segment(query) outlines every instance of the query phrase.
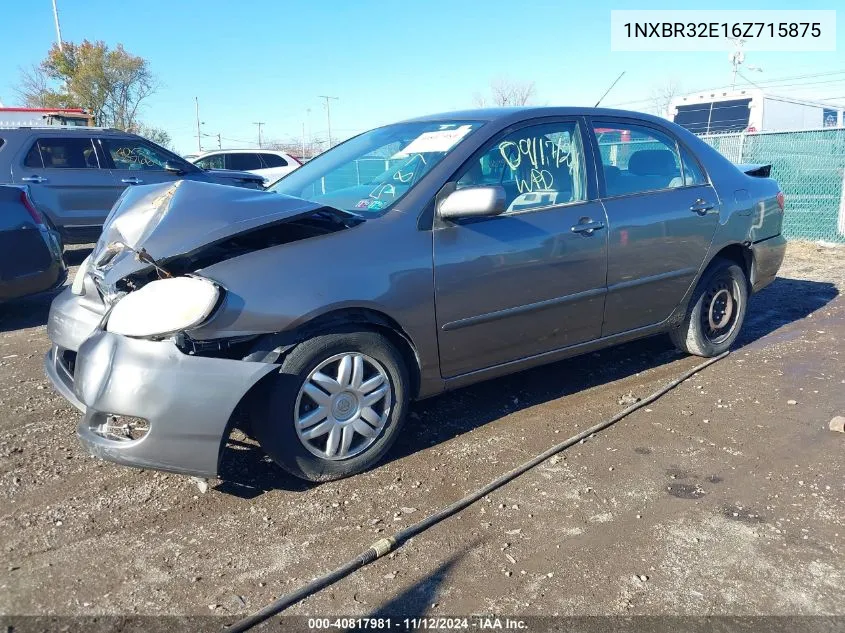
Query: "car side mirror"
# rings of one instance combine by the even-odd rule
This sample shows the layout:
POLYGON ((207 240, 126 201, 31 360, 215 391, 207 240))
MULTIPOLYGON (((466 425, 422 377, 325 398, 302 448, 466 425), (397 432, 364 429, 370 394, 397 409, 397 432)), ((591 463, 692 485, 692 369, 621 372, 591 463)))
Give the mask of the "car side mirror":
POLYGON ((173 161, 166 161, 164 165, 164 170, 168 172, 180 175, 184 174, 186 170, 179 164, 173 161))
POLYGON ((506 211, 506 194, 504 188, 500 186, 477 186, 463 188, 452 192, 439 203, 438 211, 441 218, 451 220, 470 217, 496 216, 506 211))

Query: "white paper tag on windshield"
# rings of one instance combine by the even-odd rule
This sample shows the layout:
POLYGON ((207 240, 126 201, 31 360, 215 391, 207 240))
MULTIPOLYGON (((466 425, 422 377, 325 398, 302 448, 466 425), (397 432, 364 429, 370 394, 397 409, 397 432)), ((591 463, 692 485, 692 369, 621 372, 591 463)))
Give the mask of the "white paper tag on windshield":
POLYGON ((446 152, 452 148, 458 142, 471 131, 472 125, 463 125, 457 128, 448 130, 440 130, 423 133, 403 149, 396 153, 390 158, 401 158, 413 154, 437 152, 446 152))

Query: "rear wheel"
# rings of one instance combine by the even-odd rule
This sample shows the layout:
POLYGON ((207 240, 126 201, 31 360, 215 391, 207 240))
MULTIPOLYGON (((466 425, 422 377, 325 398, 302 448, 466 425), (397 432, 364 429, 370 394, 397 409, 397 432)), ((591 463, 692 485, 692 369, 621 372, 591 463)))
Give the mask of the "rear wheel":
POLYGON ((678 328, 669 333, 673 342, 679 349, 699 356, 710 357, 715 356, 729 349, 739 334, 745 315, 748 296, 748 281, 743 269, 734 262, 721 258, 716 258, 702 276, 694 292, 684 320, 678 328))
POLYGON ((325 481, 344 477, 361 472, 376 463, 389 449, 400 430, 408 405, 408 374, 400 354, 386 338, 375 332, 363 331, 320 335, 304 342, 292 350, 285 359, 265 401, 253 414, 252 426, 261 446, 277 464, 295 476, 312 481, 325 481))

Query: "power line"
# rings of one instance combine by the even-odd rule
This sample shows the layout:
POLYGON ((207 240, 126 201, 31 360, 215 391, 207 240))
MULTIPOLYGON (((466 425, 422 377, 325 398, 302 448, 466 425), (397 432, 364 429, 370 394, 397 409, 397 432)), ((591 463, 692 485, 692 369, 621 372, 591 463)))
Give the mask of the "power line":
MULTIPOLYGON (((777 88, 791 86, 813 85, 817 82, 787 84, 780 86, 775 85, 783 82, 845 74, 845 70, 839 70, 820 73, 807 74, 763 80, 753 84, 762 89, 767 88, 777 88)), ((715 87, 695 89, 683 92, 686 94, 691 94, 699 92, 715 91, 729 89, 731 85, 724 85, 715 87)), ((611 107, 639 104, 653 101, 653 98, 648 98, 614 103, 611 107)), ((830 80, 835 82, 844 80, 830 80)))

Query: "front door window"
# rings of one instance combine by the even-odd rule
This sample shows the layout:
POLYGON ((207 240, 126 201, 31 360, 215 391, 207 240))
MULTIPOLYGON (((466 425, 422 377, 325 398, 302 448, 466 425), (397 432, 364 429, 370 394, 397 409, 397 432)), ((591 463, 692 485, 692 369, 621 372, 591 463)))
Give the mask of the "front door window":
POLYGON ((478 158, 470 162, 458 179, 457 187, 496 185, 502 186, 506 193, 507 214, 546 207, 583 201, 587 199, 586 172, 583 145, 578 124, 572 121, 530 126, 507 134, 493 142, 478 158))

